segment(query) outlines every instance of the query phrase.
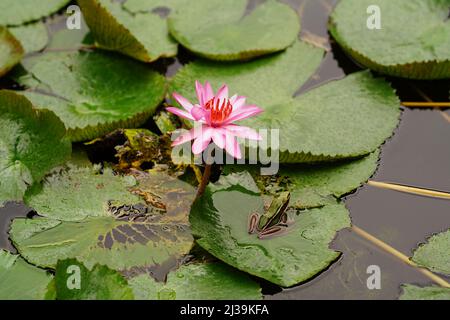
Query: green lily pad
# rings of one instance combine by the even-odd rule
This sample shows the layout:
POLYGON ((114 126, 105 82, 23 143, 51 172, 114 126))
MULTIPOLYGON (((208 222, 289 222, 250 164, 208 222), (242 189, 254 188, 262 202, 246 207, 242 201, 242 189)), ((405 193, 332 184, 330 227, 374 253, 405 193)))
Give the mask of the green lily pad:
POLYGON ((75 259, 68 259, 57 262, 55 276, 47 294, 47 299, 68 300, 134 300, 134 295, 127 281, 120 273, 105 266, 100 265, 96 265, 90 270, 75 259))
POLYGON ((21 26, 15 27, 10 28, 10 32, 19 40, 26 53, 30 53, 40 51, 45 48, 49 40, 47 29, 44 23, 40 22, 36 22, 38 23, 29 24, 21 26))
POLYGON ((15 65, 19 63, 22 58, 24 54, 24 50, 19 41, 9 32, 7 28, 0 26, 0 77, 10 71, 15 65))
POLYGON ((52 110, 63 122, 68 130, 69 137, 74 141, 81 141, 95 138, 121 127, 135 127, 143 124, 163 100, 165 95, 165 80, 163 76, 139 63, 123 57, 99 52, 91 52, 89 53, 48 53, 37 59, 29 70, 34 79, 39 81, 37 88, 39 92, 25 92, 25 96, 32 101, 35 106, 52 110), (40 92, 49 92, 44 95, 40 92))
POLYGON ((249 172, 255 180, 259 189, 262 193, 274 196, 283 191, 290 191, 291 195, 290 202, 290 206, 300 209, 318 207, 335 203, 336 199, 356 189, 369 179, 373 174, 377 168, 379 152, 377 151, 363 158, 351 161, 347 161, 330 164, 325 164, 309 166, 292 166, 286 165, 282 166, 276 175, 269 176, 261 175, 259 166, 242 165, 229 165, 224 168, 224 173, 228 174, 245 170, 249 172))
POLYGON ((99 47, 110 50, 117 51, 144 62, 151 62, 156 60, 161 57, 174 57, 177 53, 177 44, 170 36, 168 30, 167 21, 156 13, 150 12, 132 14, 123 8, 121 3, 110 1, 112 0, 77 0, 82 9, 86 21, 99 47))
POLYGON ((7 201, 20 201, 29 186, 40 181, 49 170, 62 163, 70 156, 71 144, 65 137, 65 129, 60 120, 51 111, 34 109, 28 100, 12 91, 2 90, 0 94, 0 112, 2 116, 0 122, 0 133, 1 131, 0 148, 2 155, 0 162, 0 205, 7 201))
POLYGON ((437 287, 433 286, 427 287, 420 287, 413 285, 406 284, 408 285, 402 285, 403 294, 400 296, 400 300, 450 300, 450 289, 448 288, 437 287))
POLYGON ((42 267, 55 268, 57 261, 69 258, 76 258, 90 269, 96 264, 101 264, 130 275, 148 270, 154 270, 167 263, 176 262, 191 250, 193 239, 189 229, 188 218, 190 207, 195 195, 195 190, 190 185, 159 171, 152 171, 147 174, 143 173, 136 178, 116 176, 107 168, 100 172, 95 168, 70 168, 55 173, 45 181, 40 191, 34 190, 33 194, 27 197, 27 202, 34 206, 38 213, 45 216, 32 219, 15 219, 12 224, 10 236, 18 251, 30 262, 42 267))
POLYGON ((259 239, 253 234, 248 234, 248 219, 250 214, 254 212, 264 213, 264 207, 263 200, 257 192, 257 187, 248 172, 222 177, 216 185, 210 185, 203 197, 194 203, 190 216, 193 233, 198 238, 197 243, 214 256, 236 268, 284 287, 288 287, 309 279, 326 268, 339 257, 340 253, 329 249, 329 244, 335 236, 337 231, 350 226, 350 220, 348 212, 343 205, 339 204, 328 205, 322 208, 295 212, 294 223, 285 234, 267 239, 259 239))
POLYGON ((441 273, 446 275, 450 275, 450 229, 448 231, 435 235, 428 239, 426 243, 420 246, 416 249, 412 258, 412 261, 423 267, 425 267, 435 272, 441 273))
POLYGON ((336 7, 331 17, 330 32, 347 53, 360 63, 372 69, 389 75, 417 79, 438 79, 450 77, 450 24, 448 20, 450 1, 446 0, 341 0, 336 7), (372 4, 380 7, 381 29, 372 29, 367 27, 367 20, 371 18, 367 11, 372 4))
POLYGON ((28 22, 37 20, 56 12, 68 4, 72 0, 49 0, 41 1, 38 6, 35 0, 2 0, 0 3, 0 25, 19 25, 28 22))
POLYGON ((169 30, 173 37, 186 48, 199 55, 214 60, 238 60, 247 59, 283 50, 294 43, 300 30, 299 18, 290 7, 277 1, 269 0, 258 6, 250 13, 246 14, 248 0, 197 0, 195 1, 179 1, 169 16, 169 30))
POLYGON ((129 280, 129 283, 133 290, 136 299, 143 300, 257 300, 262 299, 261 290, 258 284, 245 275, 234 269, 220 263, 196 263, 181 266, 178 270, 170 273, 165 283, 157 282, 146 274, 140 275, 129 280))
POLYGON ((299 96, 294 99, 292 97, 300 86, 305 82, 316 69, 322 56, 322 50, 313 48, 306 44, 299 42, 284 53, 252 62, 227 65, 203 61, 196 61, 183 68, 171 81, 170 91, 179 93, 192 101, 196 101, 193 85, 197 79, 202 82, 210 81, 215 89, 225 83, 229 86, 231 94, 237 93, 248 97, 248 103, 257 105, 264 109, 264 113, 240 123, 258 129, 278 129, 280 138, 280 162, 287 163, 317 162, 359 157, 373 152, 390 136, 398 124, 400 113, 400 102, 391 86, 381 78, 375 78, 367 71, 352 74, 341 80, 330 82, 299 96))
POLYGON ((0 250, 0 300, 37 300, 44 299, 47 287, 52 278, 53 277, 44 270, 43 270, 30 265, 17 255, 12 254, 4 250, 0 250))

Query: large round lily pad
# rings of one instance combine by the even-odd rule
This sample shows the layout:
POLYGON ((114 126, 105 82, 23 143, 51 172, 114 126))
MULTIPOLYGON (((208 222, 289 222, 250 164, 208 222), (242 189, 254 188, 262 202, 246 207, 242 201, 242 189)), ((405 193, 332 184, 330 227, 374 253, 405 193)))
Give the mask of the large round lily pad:
POLYGON ((176 3, 169 17, 169 29, 174 38, 184 46, 198 55, 215 60, 242 60, 282 50, 294 43, 300 30, 299 18, 290 7, 275 0, 269 0, 258 6, 251 12, 247 13, 248 0, 198 0, 194 1, 184 0, 176 3))
POLYGON ((331 17, 330 31, 339 44, 358 62, 372 69, 389 75, 417 79, 438 79, 450 77, 450 21, 448 20, 450 0, 340 0, 331 17), (371 24, 372 17, 366 11, 374 6, 379 6, 380 30, 367 27, 367 21, 371 24))
POLYGON ((183 265, 177 270, 169 274, 165 283, 157 282, 152 278, 145 274, 129 279, 129 283, 133 290, 136 299, 143 300, 258 300, 262 298, 260 286, 247 276, 232 268, 220 263, 192 263, 194 264, 183 265))
POLYGON ((38 6, 36 0, 2 0, 0 3, 0 25, 19 25, 28 22, 38 20, 57 11, 69 3, 72 0, 51 0, 39 1, 38 6))
MULTIPOLYGON (((164 98, 165 92, 165 80, 163 76, 141 63, 113 54, 107 54, 103 52, 82 52, 78 53, 48 53, 36 59, 28 71, 39 84, 35 84, 33 89, 39 89, 39 92, 27 92, 23 94, 32 101, 35 106, 52 110, 64 123, 72 140, 77 141, 89 140, 100 136, 120 127, 134 127, 143 124, 164 98)), ((24 78, 25 84, 31 84, 26 81, 29 77, 24 78)))
POLYGON ((0 206, 6 201, 20 201, 29 186, 40 181, 49 170, 65 161, 70 156, 71 148, 70 141, 65 138, 65 130, 64 126, 54 113, 47 110, 36 110, 28 100, 12 91, 2 90, 0 94, 0 111, 1 115, 0 122, 0 148, 2 155, 0 159, 0 206))
POLYGON ((117 51, 129 56, 145 62, 151 62, 156 60, 161 57, 171 57, 177 55, 177 44, 170 36, 168 30, 167 21, 156 13, 150 12, 143 12, 131 13, 123 8, 123 4, 109 0, 77 0, 82 9, 86 21, 95 39, 98 46, 105 49, 117 51))
POLYGON ((203 197, 194 203, 190 216, 191 225, 198 244, 219 259, 245 272, 265 279, 281 286, 288 287, 309 279, 326 268, 339 257, 340 253, 330 249, 329 244, 335 236, 337 231, 351 225, 348 212, 343 205, 339 204, 328 205, 322 208, 300 211, 294 216, 294 223, 286 234, 267 239, 260 239, 254 234, 248 234, 248 225, 249 215, 254 212, 263 213, 264 209, 263 201, 258 192, 257 187, 248 173, 222 177, 216 185, 210 185, 203 197))
POLYGON ((176 264, 191 248, 193 240, 188 223, 188 213, 196 191, 189 185, 160 171, 143 174, 137 178, 114 175, 111 170, 106 168, 101 173, 98 168, 72 168, 57 171, 45 181, 41 190, 33 190, 33 194, 27 197, 27 202, 35 206, 36 211, 45 216, 32 219, 17 219, 13 221, 10 234, 14 244, 23 257, 32 263, 44 267, 55 268, 57 261, 69 258, 76 258, 90 269, 96 264, 101 264, 130 275, 156 271, 160 267, 167 268, 167 264, 176 264))

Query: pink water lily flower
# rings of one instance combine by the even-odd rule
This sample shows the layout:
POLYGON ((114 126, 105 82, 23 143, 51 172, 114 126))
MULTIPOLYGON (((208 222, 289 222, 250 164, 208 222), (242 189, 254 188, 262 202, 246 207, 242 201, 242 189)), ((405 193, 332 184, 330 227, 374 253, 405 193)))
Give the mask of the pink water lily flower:
POLYGON ((240 159, 242 156, 236 137, 253 140, 261 140, 260 135, 254 130, 248 127, 235 125, 234 122, 241 120, 260 114, 263 110, 255 105, 246 105, 246 97, 235 95, 229 98, 228 89, 228 85, 223 85, 215 95, 209 82, 206 82, 204 86, 196 80, 196 91, 198 99, 198 104, 193 104, 185 98, 177 93, 173 93, 174 98, 185 110, 173 107, 168 107, 167 110, 172 113, 183 118, 188 119, 200 124, 201 128, 195 127, 188 132, 181 135, 173 142, 172 146, 180 145, 189 141, 194 140, 192 150, 194 154, 200 154, 207 148, 211 141, 235 158, 240 159))

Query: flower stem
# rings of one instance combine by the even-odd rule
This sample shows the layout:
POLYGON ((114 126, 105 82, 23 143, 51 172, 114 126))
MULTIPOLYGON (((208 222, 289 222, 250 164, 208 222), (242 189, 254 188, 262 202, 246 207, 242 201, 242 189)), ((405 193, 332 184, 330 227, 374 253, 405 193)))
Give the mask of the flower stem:
POLYGON ((198 190, 196 198, 197 199, 201 197, 205 191, 210 179, 211 174, 212 164, 206 164, 204 172, 202 176, 202 179, 200 184, 198 190))

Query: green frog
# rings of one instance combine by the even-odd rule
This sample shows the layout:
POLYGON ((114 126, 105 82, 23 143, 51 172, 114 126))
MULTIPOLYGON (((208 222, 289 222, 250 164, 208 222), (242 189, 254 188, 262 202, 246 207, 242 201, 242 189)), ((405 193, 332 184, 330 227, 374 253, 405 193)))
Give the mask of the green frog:
POLYGON ((256 212, 251 213, 249 217, 248 228, 249 234, 257 233, 259 239, 263 239, 284 234, 289 226, 293 223, 293 221, 286 211, 290 200, 290 192, 282 192, 278 197, 274 198, 266 212, 261 215, 256 212))

